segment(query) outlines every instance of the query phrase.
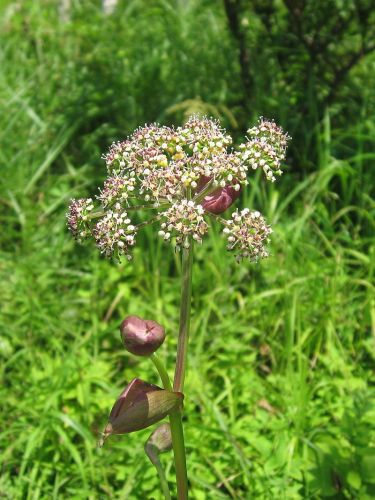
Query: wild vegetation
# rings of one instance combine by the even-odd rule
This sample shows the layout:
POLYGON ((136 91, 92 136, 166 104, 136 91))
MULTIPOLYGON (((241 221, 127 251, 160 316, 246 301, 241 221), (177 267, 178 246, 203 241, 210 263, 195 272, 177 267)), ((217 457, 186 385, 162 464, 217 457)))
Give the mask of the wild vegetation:
MULTIPOLYGON (((202 247, 197 247, 193 286, 192 332, 186 387, 186 441, 192 498, 370 499, 375 497, 374 354, 375 311, 374 302, 374 227, 375 109, 373 37, 374 2, 329 0, 321 10, 315 2, 134 0, 119 2, 113 14, 104 14, 99 2, 70 1, 70 9, 62 13, 59 1, 27 1, 1 3, 0 96, 1 187, 0 196, 0 355, 1 359, 0 494, 5 498, 140 498, 161 498, 157 477, 142 449, 150 430, 109 440, 101 451, 95 446, 115 398, 136 372, 141 379, 159 383, 152 366, 119 348, 119 324, 127 314, 154 318, 167 328, 167 339, 159 353, 171 367, 177 339, 180 260, 148 227, 140 236, 132 262, 117 265, 102 258, 93 247, 77 247, 67 233, 65 214, 69 199, 89 195, 106 175, 102 154, 111 144, 146 122, 181 125, 188 115, 200 112, 220 119, 238 143, 259 114, 277 121, 293 136, 284 176, 275 186, 257 182, 258 172, 241 194, 240 205, 259 209, 274 228, 270 257, 259 264, 238 265, 224 250, 226 244, 214 223, 202 247)), ((169 480, 173 480, 171 456, 162 456, 169 480)))

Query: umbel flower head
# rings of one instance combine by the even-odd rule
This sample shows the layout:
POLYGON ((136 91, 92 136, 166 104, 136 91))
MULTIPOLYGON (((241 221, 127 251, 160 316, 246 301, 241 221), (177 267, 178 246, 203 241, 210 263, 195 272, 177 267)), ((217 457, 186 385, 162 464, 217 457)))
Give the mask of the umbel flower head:
POLYGON ((223 224, 228 243, 228 249, 234 252, 238 259, 246 258, 255 261, 268 255, 265 246, 271 231, 258 211, 237 211, 227 220, 219 216, 235 202, 253 170, 262 169, 267 180, 274 182, 282 172, 281 168, 289 138, 274 122, 260 119, 257 125, 249 129, 247 140, 236 149, 231 147, 232 139, 217 121, 204 117, 192 116, 184 126, 176 128, 154 125, 140 127, 125 141, 114 143, 104 157, 107 166, 108 176, 97 196, 98 205, 96 209, 92 198, 72 200, 67 216, 68 225, 75 238, 81 241, 92 237, 103 255, 118 258, 124 256, 129 259, 139 231, 145 224, 159 224, 158 235, 166 241, 172 241, 178 249, 189 246, 191 241, 201 242, 209 227, 207 222, 208 218, 214 218, 223 224), (146 222, 137 222, 137 212, 143 210, 152 214, 146 222))

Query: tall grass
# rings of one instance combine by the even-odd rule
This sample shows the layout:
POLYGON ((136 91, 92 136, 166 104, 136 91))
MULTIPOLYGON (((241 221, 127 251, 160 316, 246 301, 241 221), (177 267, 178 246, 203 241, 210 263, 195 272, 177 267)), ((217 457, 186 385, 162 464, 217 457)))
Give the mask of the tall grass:
MULTIPOLYGON (((102 450, 96 449, 96 440, 116 396, 135 371, 139 377, 159 383, 149 363, 130 358, 120 347, 118 325, 126 313, 153 317, 167 326, 167 345, 176 344, 179 266, 173 252, 149 230, 141 238, 133 263, 116 266, 100 257, 92 247, 77 247, 67 234, 64 215, 68 198, 87 195, 105 171, 99 156, 111 142, 145 121, 179 121, 192 109, 207 109, 234 129, 237 123, 231 102, 238 91, 238 71, 221 12, 194 2, 150 2, 145 12, 143 1, 125 2, 122 15, 104 18, 98 9, 76 1, 71 23, 58 22, 55 2, 7 3, 3 9, 0 81, 1 189, 0 312, 1 402, 0 448, 1 452, 0 494, 7 498, 160 498, 156 477, 142 450, 148 431, 110 440, 102 450)), ((373 393, 374 279, 374 203, 370 193, 374 155, 368 152, 375 128, 368 109, 363 109, 363 118, 345 130, 331 127, 331 113, 317 129, 321 160, 314 173, 297 180, 291 171, 275 187, 253 182, 243 194, 242 203, 262 211, 275 228, 270 259, 259 265, 237 265, 225 251, 225 244, 216 228, 197 253, 193 287, 193 316, 190 364, 187 381, 187 442, 192 498, 373 498, 375 457, 373 393)), ((171 459, 163 456, 170 479, 171 459)), ((172 367, 167 348, 160 353, 172 367)))

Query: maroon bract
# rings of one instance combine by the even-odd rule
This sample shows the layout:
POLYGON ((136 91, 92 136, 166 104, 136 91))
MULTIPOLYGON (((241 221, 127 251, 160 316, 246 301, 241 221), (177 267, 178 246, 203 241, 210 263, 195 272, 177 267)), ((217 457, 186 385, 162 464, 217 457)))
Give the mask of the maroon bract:
POLYGON ((209 195, 205 197, 201 204, 205 211, 215 214, 220 214, 227 210, 238 198, 240 194, 240 190, 236 191, 232 186, 226 186, 226 187, 218 189, 209 195))
MULTIPOLYGON (((233 185, 228 185, 224 187, 220 187, 208 195, 204 197, 201 203, 202 206, 205 211, 215 214, 220 214, 224 212, 237 200, 241 193, 241 189, 235 189, 234 186, 237 182, 234 180, 233 185)), ((198 193, 210 182, 211 178, 203 176, 198 184, 198 193)))
POLYGON ((181 406, 183 399, 183 394, 179 392, 175 392, 164 390, 159 387, 136 378, 134 378, 123 391, 115 403, 110 413, 108 423, 104 430, 103 436, 105 438, 112 434, 123 434, 132 432, 143 429, 161 420, 172 411, 177 409, 181 406))
POLYGON ((145 320, 137 316, 127 316, 121 324, 120 329, 121 335, 125 348, 134 355, 141 356, 149 356, 161 346, 165 339, 165 331, 163 327, 155 321, 151 320, 145 320))

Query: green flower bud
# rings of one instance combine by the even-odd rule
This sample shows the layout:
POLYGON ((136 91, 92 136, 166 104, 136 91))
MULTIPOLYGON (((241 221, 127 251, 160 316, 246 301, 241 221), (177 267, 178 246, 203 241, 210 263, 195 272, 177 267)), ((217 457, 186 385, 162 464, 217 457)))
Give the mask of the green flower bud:
POLYGON ((183 399, 183 394, 179 392, 175 392, 164 390, 159 387, 136 378, 134 378, 123 391, 115 403, 110 413, 108 423, 104 430, 103 435, 104 439, 112 434, 124 434, 129 433, 143 429, 161 420, 172 411, 177 409, 181 406, 183 399))
POLYGON ((170 425, 169 423, 164 423, 157 427, 149 437, 145 445, 146 452, 149 456, 153 454, 159 454, 164 453, 172 449, 172 439, 170 425))

